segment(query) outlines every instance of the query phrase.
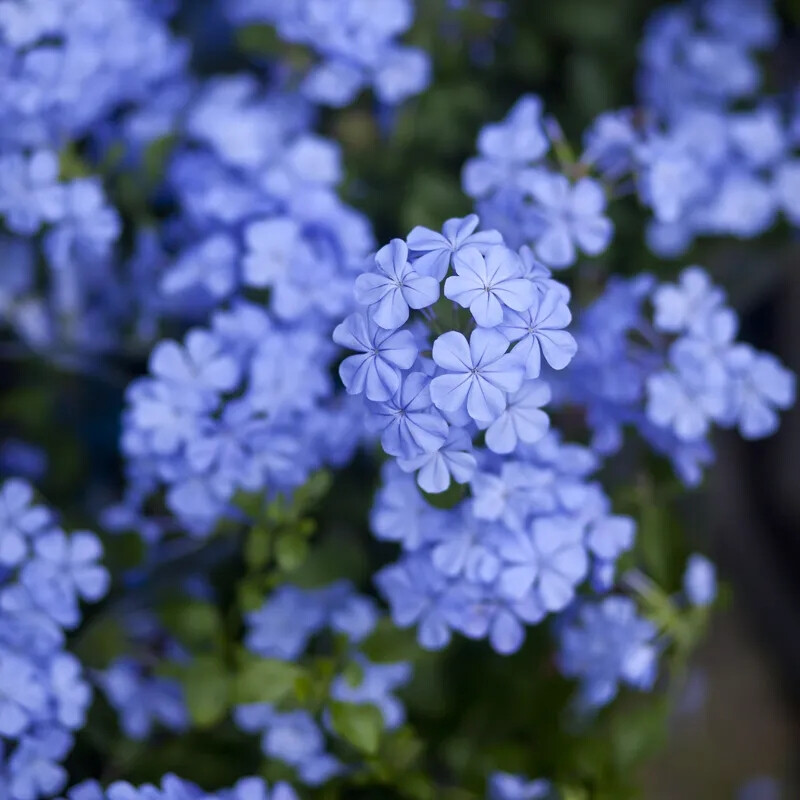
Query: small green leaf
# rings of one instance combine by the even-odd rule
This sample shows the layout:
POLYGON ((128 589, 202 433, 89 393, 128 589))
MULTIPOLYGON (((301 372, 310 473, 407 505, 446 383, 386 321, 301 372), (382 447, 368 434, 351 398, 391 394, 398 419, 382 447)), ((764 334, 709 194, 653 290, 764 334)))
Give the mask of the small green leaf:
POLYGON ((287 572, 291 572, 297 570, 305 561, 308 556, 309 549, 309 545, 307 540, 301 531, 291 531, 280 536, 277 541, 275 551, 276 559, 281 569, 287 572))
POLYGON ((216 644, 220 639, 222 628, 222 621, 218 611, 212 604, 193 600, 184 600, 168 604, 161 610, 161 617, 170 631, 187 645, 200 646, 207 646, 216 644))
POLYGON ((354 661, 352 661, 345 667, 342 674, 346 682, 350 687, 355 688, 359 687, 363 683, 364 677, 364 670, 361 664, 354 661))
POLYGON ((370 705, 357 705, 339 702, 332 702, 331 707, 331 719, 334 729, 347 741, 357 749, 369 755, 377 753, 384 724, 382 714, 377 707, 370 705))
POLYGON ((276 53, 279 46, 279 40, 274 30, 271 26, 266 25, 252 24, 239 29, 236 34, 236 44, 239 49, 246 53, 256 55, 267 55, 276 53))
POLYGON ((192 720, 199 728, 208 728, 220 722, 227 712, 230 705, 231 695, 229 677, 226 673, 224 664, 215 657, 201 657, 195 659, 184 675, 182 682, 184 687, 187 706, 192 720))
POLYGON ((272 535, 269 529, 262 525, 255 525, 248 534, 245 545, 244 556, 246 564, 252 569, 256 570, 266 566, 270 558, 272 539, 272 535))
POLYGON ((235 687, 236 703, 254 703, 258 702, 273 703, 279 702, 295 690, 296 683, 304 674, 302 668, 294 664, 273 659, 262 659, 248 658, 236 676, 235 687))

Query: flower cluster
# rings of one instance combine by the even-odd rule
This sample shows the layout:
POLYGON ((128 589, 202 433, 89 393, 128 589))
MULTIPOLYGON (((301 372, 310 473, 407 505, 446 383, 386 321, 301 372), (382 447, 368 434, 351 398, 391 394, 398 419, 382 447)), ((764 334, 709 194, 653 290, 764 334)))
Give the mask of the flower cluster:
POLYGON ((570 322, 569 292, 526 247, 517 253, 505 246, 498 231, 477 232, 478 217, 448 220, 441 233, 417 227, 405 241, 395 240, 376 254, 374 269, 356 278, 355 293, 364 310, 353 314, 333 332, 335 342, 360 352, 343 360, 339 372, 349 393, 365 395, 369 423, 380 435, 384 451, 398 460, 386 466, 373 513, 372 528, 377 538, 401 542, 406 553, 402 561, 381 571, 376 578, 399 626, 418 624, 420 644, 433 650, 447 645, 452 629, 472 638, 488 638, 499 653, 515 652, 524 640, 524 627, 568 606, 578 585, 594 570, 598 585, 605 585, 619 555, 633 545, 633 521, 610 514, 610 503, 598 484, 587 481, 598 462, 587 449, 564 444, 548 430, 549 374, 567 367, 577 348, 566 327, 570 322), (449 510, 433 508, 414 484, 414 472, 420 490, 439 495, 454 484, 469 484, 472 496, 449 510), (460 329, 444 331, 450 318, 460 329))
POLYGON ((273 319, 263 308, 242 301, 230 310, 214 313, 210 327, 190 330, 182 344, 168 339, 158 344, 150 357, 150 376, 135 381, 129 388, 122 448, 130 463, 129 505, 139 504, 160 486, 167 486, 166 506, 194 534, 207 535, 221 517, 234 513, 232 502, 237 492, 277 492, 290 490, 304 483, 311 471, 325 463, 341 463, 349 458, 362 431, 354 405, 335 398, 327 366, 334 350, 326 335, 314 325, 287 326, 273 319))
MULTIPOLYGON (((347 582, 338 582, 322 589, 304 590, 288 584, 273 592, 260 609, 248 615, 245 643, 250 651, 261 657, 296 662, 304 655, 312 639, 325 631, 343 637, 347 644, 349 660, 358 667, 358 681, 352 681, 342 674, 335 676, 330 685, 330 700, 358 705, 371 704, 380 710, 387 730, 396 729, 405 720, 405 709, 393 693, 411 679, 411 668, 409 663, 371 663, 357 648, 373 632, 378 621, 378 609, 371 599, 358 595, 347 582)), ((325 729, 331 735, 335 734, 327 709, 322 712, 322 726, 306 709, 280 710, 270 703, 239 705, 235 710, 235 721, 242 730, 260 734, 262 750, 265 756, 284 762, 294 768, 300 781, 311 786, 319 785, 345 770, 345 765, 326 751, 325 729)))
POLYGON ((677 284, 658 284, 649 276, 610 282, 604 294, 581 315, 576 333, 580 350, 557 393, 559 401, 584 406, 595 449, 608 455, 621 447, 623 425, 632 425, 655 450, 669 456, 682 479, 692 485, 700 481, 702 468, 714 455, 707 438, 712 424, 737 428, 744 438, 753 439, 772 435, 779 425, 778 412, 794 405, 796 378, 776 358, 735 340, 738 324, 735 312, 725 304, 724 292, 712 284, 706 272, 697 266, 684 269, 677 284), (652 317, 646 310, 645 303, 652 305, 652 317))
POLYGON ((1 319, 30 345, 45 352, 64 349, 93 352, 111 347, 123 320, 131 317, 127 279, 117 271, 116 245, 121 233, 121 217, 108 199, 102 183, 74 152, 65 157, 60 152, 67 142, 87 141, 87 158, 104 150, 104 140, 112 137, 107 121, 119 114, 127 114, 183 75, 189 53, 185 45, 174 38, 162 17, 133 0, 70 0, 66 2, 26 2, 2 2, 0 17, 0 212, 10 235, 0 238, 0 252, 10 268, 3 271, 0 308, 1 319), (45 288, 37 285, 36 260, 40 251, 48 268, 45 288))
POLYGON ((587 137, 588 150, 606 177, 614 181, 629 173, 635 179, 641 201, 653 211, 654 220, 648 231, 648 244, 659 255, 676 256, 685 251, 697 235, 731 235, 749 239, 769 229, 782 211, 792 225, 800 224, 800 138, 794 121, 800 108, 777 98, 752 101, 762 81, 755 53, 773 46, 779 26, 769 0, 710 0, 699 5, 687 3, 663 9, 651 19, 641 50, 640 95, 646 114, 637 121, 629 111, 602 117, 587 137))
MULTIPOLYGON (((241 778, 233 787, 211 793, 204 791, 197 786, 172 774, 167 774, 162 778, 160 786, 148 784, 137 787, 125 781, 118 781, 109 785, 105 791, 96 780, 89 780, 72 787, 66 794, 66 800, 176 800, 180 798, 184 800, 298 800, 298 795, 288 783, 282 781, 273 783, 271 787, 261 778, 253 777, 241 778)), ((551 797, 552 787, 546 780, 529 781, 521 776, 498 772, 491 775, 488 787, 487 800, 546 800, 551 797)))
POLYGON ((251 76, 238 75, 207 81, 186 110, 181 142, 170 158, 164 191, 176 213, 161 233, 164 266, 158 287, 165 301, 179 302, 189 313, 202 314, 244 291, 260 297, 269 291, 269 308, 283 321, 342 319, 352 305, 352 274, 372 248, 372 235, 367 219, 338 199, 335 190, 343 175, 338 145, 311 132, 312 108, 299 96, 266 89, 251 76))
POLYGON ((414 18, 413 0, 303 0, 291 3, 277 3, 272 0, 235 0, 225 4, 225 13, 236 26, 270 23, 284 41, 307 46, 321 58, 305 76, 300 87, 303 94, 314 102, 337 107, 348 106, 364 88, 372 88, 379 101, 388 105, 394 105, 423 91, 430 82, 430 57, 419 49, 399 44, 396 39, 409 30, 414 18))
POLYGON ((575 263, 579 252, 595 257, 607 249, 613 237, 613 224, 606 214, 606 194, 601 183, 585 174, 570 179, 559 166, 547 162, 552 143, 549 133, 557 133, 552 123, 548 127, 542 116, 542 103, 538 97, 529 95, 521 98, 503 121, 485 126, 478 137, 478 156, 465 163, 462 182, 465 193, 476 201, 476 208, 486 223, 500 230, 507 242, 515 247, 530 244, 536 257, 552 269, 567 268, 575 263))
POLYGON ((560 634, 560 668, 566 676, 578 678, 580 682, 579 702, 589 708, 606 705, 616 696, 621 682, 641 690, 649 690, 655 681, 658 653, 656 639, 657 629, 653 623, 639 616, 635 603, 629 597, 609 596, 598 602, 584 602, 574 612, 574 619, 564 625, 560 634))
POLYGON ((104 790, 100 783, 94 780, 85 781, 72 787, 66 794, 66 800, 176 800, 180 798, 184 800, 298 800, 298 796, 292 787, 284 782, 277 782, 270 787, 262 778, 250 777, 240 779, 233 787, 212 793, 205 792, 199 787, 172 774, 167 774, 162 778, 160 786, 149 784, 135 786, 126 781, 118 781, 111 784, 104 790))
POLYGON ((92 692, 78 660, 65 649, 65 636, 81 622, 80 601, 96 602, 104 596, 110 583, 107 571, 98 563, 103 551, 96 535, 83 531, 65 534, 47 508, 33 504, 33 490, 25 481, 10 479, 0 487, 0 753, 0 779, 6 796, 14 800, 37 800, 41 797, 51 797, 64 787, 68 777, 61 763, 72 748, 72 732, 82 728, 92 692))

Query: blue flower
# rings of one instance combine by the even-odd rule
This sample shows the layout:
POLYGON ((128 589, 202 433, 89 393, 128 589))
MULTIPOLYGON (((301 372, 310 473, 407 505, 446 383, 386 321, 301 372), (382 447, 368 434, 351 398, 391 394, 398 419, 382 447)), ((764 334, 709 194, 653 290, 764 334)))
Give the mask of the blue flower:
POLYGON ((604 562, 608 563, 616 561, 621 554, 629 550, 633 546, 635 535, 635 524, 633 520, 627 517, 612 515, 602 517, 591 524, 587 536, 587 546, 592 553, 604 562))
POLYGON ((599 707, 607 704, 616 696, 620 681, 640 690, 650 689, 655 681, 658 652, 654 642, 657 632, 652 623, 639 617, 634 603, 628 598, 612 596, 597 603, 586 603, 580 607, 576 619, 562 630, 559 660, 561 669, 566 676, 581 680, 580 694, 582 702, 589 707, 599 707))
MULTIPOLYGON (((297 796, 293 788, 288 784, 284 782, 275 783, 271 788, 266 784, 262 778, 251 777, 240 779, 231 789, 223 790, 216 793, 220 800, 297 800, 297 796)), ((80 800, 80 798, 70 798, 70 800, 80 800)))
POLYGON ((411 678, 411 665, 405 662, 386 664, 373 664, 363 657, 355 659, 363 674, 359 685, 352 686, 344 676, 337 677, 331 685, 331 699, 356 704, 372 704, 380 709, 386 728, 392 730, 400 726, 405 720, 405 710, 403 704, 392 693, 408 683, 411 678))
POLYGON ((157 677, 146 677, 142 666, 130 658, 119 658, 97 676, 99 686, 120 716, 120 724, 125 734, 131 739, 142 740, 147 738, 155 721, 174 731, 183 731, 189 727, 189 716, 184 699, 181 684, 176 681, 157 677))
POLYGON ((76 657, 69 653, 60 653, 51 661, 49 679, 57 709, 57 719, 65 727, 72 730, 79 730, 85 722, 86 712, 91 701, 92 692, 89 686, 83 679, 81 664, 76 657))
POLYGON ((390 604, 393 623, 402 628, 418 624, 418 640, 421 646, 430 650, 440 650, 450 642, 452 629, 457 628, 468 609, 460 595, 448 591, 448 580, 433 567, 424 555, 408 557, 403 561, 384 568, 375 575, 375 582, 390 604))
POLYGON ((51 519, 50 512, 43 507, 32 505, 33 497, 33 488, 26 482, 19 479, 9 479, 0 488, 0 565, 13 566, 20 564, 26 557, 29 551, 29 544, 45 527, 51 519))
POLYGON ((401 239, 394 239, 391 243, 380 250, 375 257, 377 272, 368 272, 358 276, 355 282, 355 295, 358 302, 369 307, 367 313, 376 324, 385 329, 396 330, 408 320, 409 308, 422 309, 434 304, 439 297, 439 284, 437 279, 418 274, 408 262, 408 247, 401 239))
POLYGON ((276 658, 288 661, 294 660, 306 650, 310 638, 322 629, 326 620, 324 607, 315 596, 292 586, 284 586, 275 591, 259 610, 247 614, 247 625, 248 629, 245 641, 249 650, 265 658, 276 658))
POLYGON ((418 48, 404 47, 387 48, 375 69, 374 78, 375 93, 382 102, 391 105, 396 105, 413 96, 420 94, 429 86, 431 78, 431 67, 430 58, 426 52, 418 48))
POLYGON ((61 530, 54 530, 38 537, 34 545, 35 557, 23 566, 20 577, 22 583, 36 599, 38 605, 63 627, 74 628, 80 620, 78 597, 95 603, 107 592, 110 580, 107 570, 97 562, 102 555, 102 548, 96 536, 88 532, 76 532, 69 538, 61 530))
POLYGON ((503 321, 498 330, 512 342, 517 342, 512 352, 523 360, 527 378, 538 378, 541 372, 542 354, 550 366, 556 370, 564 369, 571 361, 578 349, 577 343, 572 335, 564 330, 572 321, 571 313, 561 293, 550 288, 543 294, 534 297, 529 307, 521 313, 513 310, 506 310, 503 321))
POLYGON ((277 285, 284 281, 290 271, 308 263, 313 259, 313 254, 301 235, 301 230, 298 222, 288 217, 275 217, 250 224, 245 231, 247 251, 242 263, 243 279, 246 285, 259 288, 277 285))
POLYGON ((387 454, 406 459, 414 458, 422 454, 435 452, 445 443, 448 433, 448 425, 432 404, 430 393, 430 378, 423 373, 413 372, 405 378, 399 390, 393 399, 380 404, 371 403, 369 407, 372 415, 370 422, 374 429, 381 432, 381 442, 384 450, 387 454))
POLYGON ((60 762, 64 759, 72 746, 72 737, 62 730, 52 727, 42 729, 33 735, 24 737, 8 761, 8 769, 11 777, 8 784, 11 796, 17 800, 35 800, 52 797, 62 789, 67 780, 67 772, 60 762))
POLYGON ((740 432, 746 439, 756 439, 771 435, 778 429, 779 419, 775 409, 786 410, 794 404, 796 396, 796 376, 786 368, 771 354, 758 352, 747 345, 737 345, 731 349, 726 358, 726 365, 730 372, 732 383, 733 412, 740 432))
POLYGON ((447 278, 444 291, 445 296, 470 310, 478 325, 489 328, 497 326, 503 321, 503 307, 522 312, 530 307, 536 294, 533 284, 522 277, 519 258, 514 252, 503 246, 489 247, 485 258, 476 248, 464 248, 454 258, 454 264, 457 275, 447 278))
POLYGON ((413 255, 413 267, 418 274, 432 276, 439 282, 444 279, 455 257, 465 248, 473 247, 485 254, 490 247, 502 244, 502 238, 499 232, 493 230, 476 232, 480 221, 477 215, 473 214, 463 218, 448 219, 443 225, 441 233, 421 226, 415 227, 407 237, 408 246, 413 255))
POLYGON ((10 738, 17 738, 27 730, 39 719, 47 715, 48 693, 33 662, 2 647, 0 651, 0 735, 10 738))
POLYGON ((383 402, 393 397, 401 385, 400 370, 410 369, 417 357, 418 349, 410 331, 388 331, 371 322, 362 314, 352 314, 333 331, 333 340, 339 345, 364 354, 347 357, 340 366, 339 374, 349 394, 365 394, 370 401, 383 402))
POLYGON ((400 468, 407 472, 417 471, 417 484, 427 493, 440 493, 446 491, 450 484, 451 478, 457 483, 468 483, 477 468, 477 461, 472 452, 472 442, 467 433, 461 429, 452 427, 449 431, 446 441, 436 450, 398 461, 400 468))
POLYGON ((506 563, 501 572, 499 583, 501 592, 510 600, 519 600, 532 591, 545 609, 553 612, 562 610, 573 600, 577 584, 586 577, 588 570, 588 560, 583 541, 583 528, 568 518, 547 517, 535 519, 529 531, 508 531, 499 536, 498 549, 501 557, 506 563))
POLYGON ((479 328, 472 332, 469 343, 461 333, 451 331, 437 338, 433 346, 433 360, 445 373, 434 378, 431 383, 430 391, 433 402, 439 410, 454 412, 466 405, 470 417, 479 422, 492 422, 503 412, 507 404, 507 395, 518 390, 523 382, 523 366, 514 356, 507 354, 508 342, 502 335, 493 330, 479 328))
POLYGON ((87 261, 99 262, 109 257, 114 243, 121 233, 121 222, 118 212, 108 203, 102 185, 98 179, 86 178, 72 181, 64 186, 64 198, 65 210, 55 227, 45 235, 44 251, 52 267, 58 271, 85 267, 87 261))
POLYGON ((9 153, 0 157, 0 214, 4 215, 7 226, 13 232, 24 236, 35 234, 44 223, 55 223, 65 214, 65 199, 63 186, 58 183, 59 167, 58 157, 53 151, 41 150, 28 157, 17 153, 9 153))
POLYGON ((513 452, 519 441, 532 444, 540 440, 548 430, 550 422, 546 413, 540 410, 551 400, 551 392, 549 386, 542 381, 525 381, 519 391, 509 397, 507 407, 503 412, 489 427, 486 432, 486 444, 489 449, 498 454, 507 454, 513 452))
POLYGON ((160 290, 167 295, 172 295, 198 288, 206 290, 212 298, 219 299, 226 297, 233 291, 236 285, 236 262, 240 252, 234 240, 225 233, 215 233, 183 251, 175 262, 164 275, 160 283, 160 290))
POLYGON ((550 145, 542 125, 542 104, 538 96, 526 95, 518 101, 503 122, 488 125, 483 128, 478 139, 479 157, 472 159, 465 166, 462 178, 465 193, 474 198, 482 197, 507 185, 513 184, 521 169, 544 156, 550 145))
POLYGON ((502 772, 496 772, 491 775, 489 780, 487 800, 545 800, 550 796, 553 787, 548 781, 540 780, 530 781, 525 777, 502 772))
POLYGON ((709 315, 723 304, 724 298, 723 292, 712 284, 706 272, 698 267, 689 267, 682 271, 678 284, 661 284, 653 294, 653 303, 655 308, 654 323, 659 330, 672 333, 678 333, 694 330, 704 325, 709 315))
POLYGON ((535 252, 544 263, 553 268, 563 268, 572 265, 577 257, 577 247, 589 255, 596 256, 603 252, 610 244, 613 234, 613 225, 605 215, 606 200, 601 185, 589 178, 582 178, 572 187, 565 176, 543 170, 533 170, 526 176, 525 188, 534 200, 540 230, 536 237, 535 252))
POLYGON ((670 359, 676 368, 676 372, 666 371, 653 374, 647 380, 647 417, 657 425, 671 428, 681 441, 692 441, 705 437, 713 419, 724 419, 729 401, 727 390, 729 382, 722 363, 713 358, 706 343, 695 340, 680 339, 670 349, 670 359))
POLYGON ((377 539, 402 542, 406 549, 415 550, 429 538, 436 525, 438 512, 425 501, 417 487, 412 476, 403 474, 396 463, 388 461, 383 471, 383 486, 377 493, 370 519, 371 530, 377 539))
POLYGON ((189 398, 195 395, 209 400, 221 392, 229 391, 236 387, 240 378, 239 365, 225 350, 220 339, 210 332, 198 329, 188 332, 184 347, 171 340, 163 341, 156 346, 151 355, 149 364, 151 372, 169 385, 188 393, 189 398))
POLYGON ((693 606, 707 606, 714 602, 717 592, 716 568, 707 558, 698 554, 693 554, 688 561, 683 580, 683 588, 687 599, 693 606))

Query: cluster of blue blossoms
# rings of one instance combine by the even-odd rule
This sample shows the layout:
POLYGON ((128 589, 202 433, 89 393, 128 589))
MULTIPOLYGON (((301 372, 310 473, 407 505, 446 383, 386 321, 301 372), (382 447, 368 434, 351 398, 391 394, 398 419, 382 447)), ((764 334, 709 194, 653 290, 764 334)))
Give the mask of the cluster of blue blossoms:
MULTIPOLYGON (((748 439, 771 435, 795 399, 795 377, 773 357, 737 340, 737 316, 702 267, 687 267, 674 284, 647 276, 611 280, 590 306, 574 309, 571 290, 553 275, 608 250, 615 234, 607 205, 618 195, 633 191, 653 215, 647 241, 658 255, 678 255, 699 235, 756 236, 781 215, 800 226, 800 95, 761 101, 756 53, 772 45, 778 30, 768 0, 713 0, 666 9, 652 20, 642 49, 641 113, 623 109, 597 118, 576 161, 537 97, 523 96, 504 120, 484 127, 462 181, 478 213, 446 221, 440 231, 419 227, 376 251, 369 221, 336 194, 344 174, 338 145, 316 134, 317 105, 344 107, 369 88, 382 106, 393 106, 424 90, 431 76, 428 55, 398 42, 414 21, 411 0, 235 0, 223 9, 234 28, 267 23, 286 42, 313 50, 315 63, 300 75, 232 75, 200 81, 189 72, 190 49, 170 31, 173 3, 153 0, 0 0, 0 258, 0 320, 28 345, 82 367, 84 355, 116 349, 149 352, 148 374, 128 385, 121 442, 128 478, 125 500, 104 514, 109 530, 136 530, 152 544, 174 532, 208 538, 222 519, 241 519, 240 494, 289 495, 321 467, 347 465, 360 445, 378 445, 386 457, 370 522, 375 538, 400 544, 403 554, 374 577, 398 628, 414 627, 425 650, 447 647, 454 632, 510 655, 523 645, 526 627, 553 620, 561 673, 579 682, 579 703, 590 710, 609 703, 623 686, 651 689, 666 636, 624 592, 617 561, 635 545, 635 521, 617 514, 597 474, 631 428, 693 486, 713 459, 711 427, 736 428, 748 439), (141 172, 163 147, 164 172, 127 195, 120 171, 141 172), (158 207, 137 231, 124 231, 123 202, 158 207), (570 418, 590 444, 572 444, 553 422, 570 418), (149 519, 144 509, 154 496, 163 496, 169 519, 149 519), (167 323, 189 332, 178 338, 159 339, 167 323)), ((87 531, 66 535, 21 480, 0 487, 0 794, 14 800, 52 798, 69 784, 63 765, 92 696, 80 662, 65 649, 65 636, 81 622, 80 600, 98 602, 109 588, 98 539, 87 531)), ((371 663, 361 647, 379 623, 379 607, 344 582, 311 591, 283 584, 246 618, 245 647, 256 657, 296 663, 324 636, 339 637, 361 680, 337 673, 321 713, 258 702, 234 709, 238 728, 260 736, 263 754, 292 768, 299 784, 318 786, 350 770, 331 750, 337 739, 330 706, 337 702, 377 706, 388 731, 403 725, 406 710, 395 693, 412 679, 409 663, 371 663)), ((191 725, 181 687, 134 653, 93 674, 130 739, 147 739, 157 724, 179 733, 191 725)), ((249 777, 213 796, 169 774, 160 787, 84 782, 66 793, 69 800, 297 800, 294 788, 249 777)), ((129 638, 165 661, 191 658, 146 614, 130 622, 129 638)), ((534 800, 552 795, 550 783, 497 772, 489 779, 489 800, 534 800)), ((688 563, 681 603, 703 607, 714 601, 714 566, 697 555, 688 563)))
MULTIPOLYGON (((408 683, 411 677, 411 665, 405 662, 372 663, 357 648, 375 629, 379 618, 377 606, 371 599, 357 594, 347 582, 338 582, 322 589, 305 591, 289 585, 276 590, 260 609, 248 615, 245 643, 250 651, 261 657, 296 662, 304 655, 313 637, 326 631, 342 637, 347 642, 347 660, 358 667, 358 679, 352 682, 343 673, 334 677, 330 686, 330 700, 358 705, 371 704, 380 710, 385 728, 393 731, 405 721, 405 709, 393 692, 408 683)), ((269 704, 258 703, 237 706, 234 720, 242 730, 260 734, 262 751, 266 757, 279 760, 294 768, 299 780, 306 785, 316 786, 347 770, 346 766, 326 751, 325 732, 335 737, 328 709, 323 709, 320 722, 307 710, 282 711, 269 704)))
POLYGON ((745 438, 754 439, 772 435, 779 425, 777 411, 788 409, 795 402, 796 378, 773 356, 736 341, 738 322, 735 312, 725 305, 724 292, 712 284, 706 272, 697 266, 684 269, 677 284, 659 284, 648 275, 610 281, 604 294, 581 314, 576 332, 579 350, 569 374, 556 392, 561 405, 583 405, 595 452, 609 456, 622 446, 624 426, 632 426, 653 449, 669 458, 682 481, 693 486, 700 482, 704 467, 714 459, 709 437, 713 425, 737 429, 745 438))
POLYGON ((388 106, 395 105, 423 91, 430 83, 430 60, 428 54, 416 48, 399 44, 397 38, 407 32, 415 18, 412 0, 301 0, 297 2, 275 2, 271 0, 234 0, 225 4, 225 14, 235 25, 270 24, 283 40, 310 48, 320 59, 301 80, 300 92, 314 102, 335 107, 348 106, 364 88, 371 88, 379 101, 388 106))
POLYGON ((778 87, 782 94, 767 98, 757 97, 763 84, 756 55, 775 46, 779 25, 768 0, 708 0, 704 3, 665 7, 651 18, 641 48, 640 98, 646 115, 640 120, 632 110, 601 116, 587 137, 587 156, 613 184, 633 180, 641 201, 652 210, 654 218, 648 230, 648 243, 655 253, 667 257, 681 255, 698 235, 755 237, 772 227, 781 212, 792 226, 800 225, 800 98, 795 87, 778 87))
POLYGON ((52 797, 64 787, 68 777, 62 763, 73 747, 73 732, 82 729, 93 692, 78 659, 65 649, 65 637, 81 623, 80 601, 97 602, 108 592, 109 574, 99 562, 103 550, 95 534, 82 530, 67 535, 48 508, 35 504, 33 488, 22 480, 10 479, 0 486, 0 789, 11 800, 36 800, 40 797, 52 797))
POLYGON ((141 281, 150 266, 133 260, 121 269, 118 245, 123 230, 120 214, 110 201, 101 180, 91 174, 90 162, 102 160, 112 144, 131 148, 134 141, 123 136, 147 104, 184 77, 189 49, 174 37, 161 16, 153 13, 155 6, 124 0, 29 1, 0 3, 0 216, 5 224, 0 249, 6 267, 0 280, 0 318, 30 347, 79 365, 82 355, 116 346, 126 325, 136 326, 139 313, 151 309, 154 301, 143 294, 141 281), (86 141, 86 164, 71 164, 62 151, 67 142, 86 141), (37 263, 41 258, 47 266, 44 287, 37 283, 37 263))

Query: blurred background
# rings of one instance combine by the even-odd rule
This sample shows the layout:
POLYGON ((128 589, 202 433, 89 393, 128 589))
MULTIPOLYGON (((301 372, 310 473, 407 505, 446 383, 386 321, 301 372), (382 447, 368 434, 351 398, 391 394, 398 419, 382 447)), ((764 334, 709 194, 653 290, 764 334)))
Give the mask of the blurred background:
MULTIPOLYGON (((800 409, 785 414, 779 437, 750 445, 729 434, 718 436, 716 465, 701 491, 681 494, 668 510, 645 523, 675 531, 677 554, 696 548, 713 556, 731 590, 688 674, 684 675, 664 746, 645 769, 645 798, 656 800, 735 798, 743 785, 764 775, 782 783, 784 798, 800 797, 800 512, 800 409)), ((646 0, 564 0, 547 3, 520 0, 448 3, 443 0, 418 0, 418 20, 410 40, 433 54, 435 78, 429 91, 393 113, 372 107, 368 98, 342 111, 328 112, 321 127, 344 146, 348 200, 371 216, 380 242, 405 233, 415 225, 439 226, 444 219, 470 212, 470 201, 460 192, 460 166, 473 153, 476 134, 485 123, 502 118, 521 93, 539 93, 572 142, 579 143, 584 128, 601 111, 635 104, 637 49, 647 17, 662 3, 646 0)), ((103 375, 85 379, 1 349, 0 354, 0 441, 5 441, 0 467, 12 456, 30 458, 31 469, 45 469, 41 488, 51 502, 81 520, 115 496, 122 486, 122 470, 116 448, 125 382, 144 371, 144 362, 125 360, 103 375), (18 441, 47 449, 49 466, 36 465, 36 450, 11 453, 18 441)), ((660 262, 644 247, 644 214, 633 201, 614 206, 618 240, 606 258, 608 270, 630 275, 648 270, 670 278, 685 264, 702 263, 727 290, 743 321, 742 338, 777 355, 793 371, 800 374, 800 243, 782 230, 748 243, 703 241, 677 263, 660 262)), ((202 72, 233 71, 244 63, 241 51, 268 56, 279 43, 255 36, 239 42, 219 24, 214 2, 186 2, 177 24, 202 42, 196 65, 202 72)), ((781 48, 769 54, 767 85, 775 91, 800 84, 800 0, 778 2, 785 31, 781 48)), ((747 800, 769 800, 769 782, 752 783, 747 800)), ((349 514, 364 520, 369 497, 349 514)), ((360 466, 347 486, 363 486, 360 466)), ((388 560, 379 550, 368 558, 388 560)))

